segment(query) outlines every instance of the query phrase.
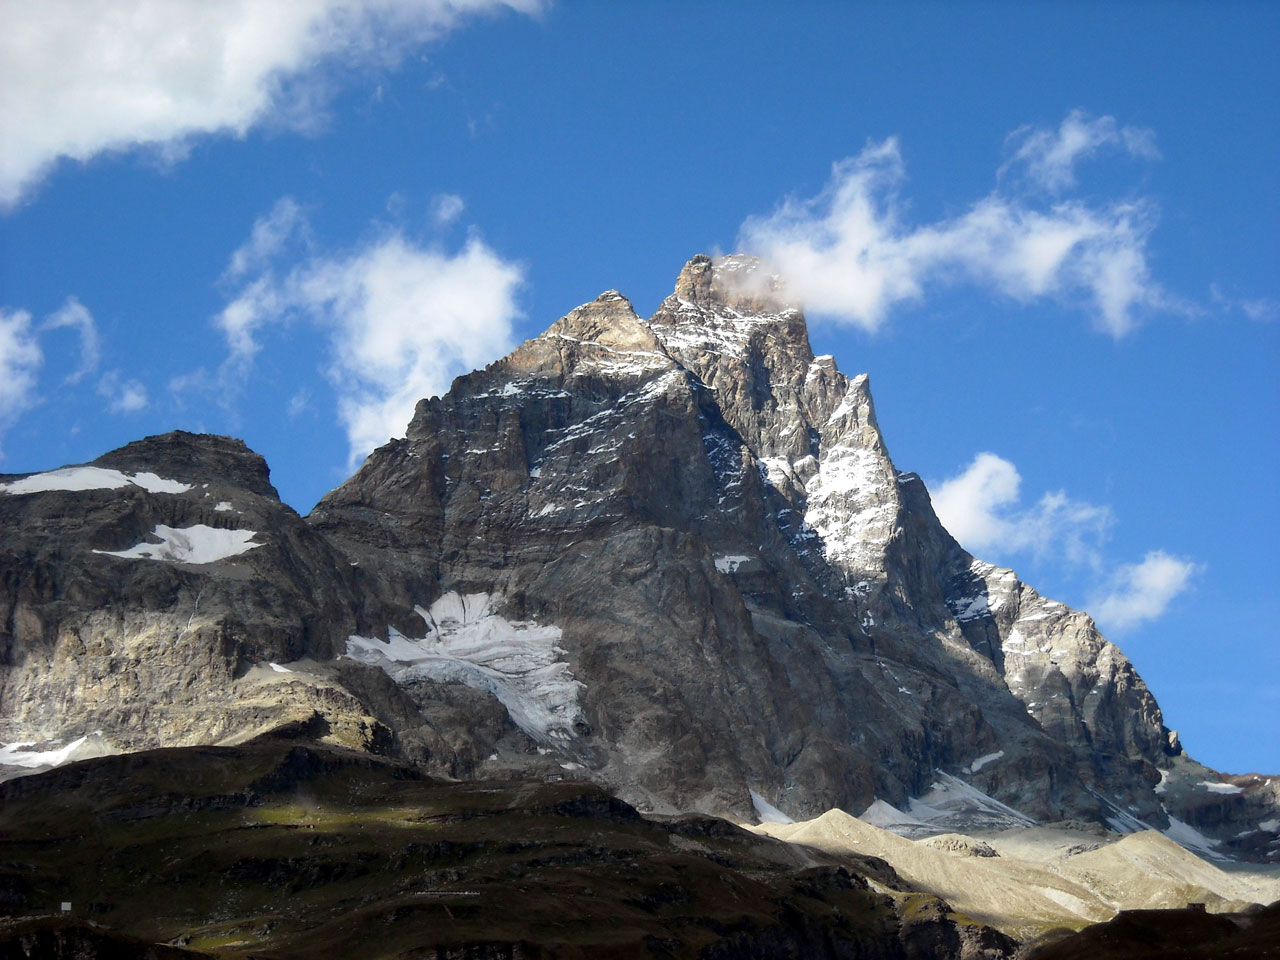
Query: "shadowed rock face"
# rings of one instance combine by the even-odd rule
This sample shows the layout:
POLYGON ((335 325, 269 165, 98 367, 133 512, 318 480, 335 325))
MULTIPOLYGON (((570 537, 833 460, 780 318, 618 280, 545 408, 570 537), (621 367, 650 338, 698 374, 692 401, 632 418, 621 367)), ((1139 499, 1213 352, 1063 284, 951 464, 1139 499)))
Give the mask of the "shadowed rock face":
MULTIPOLYGON (((1140 677, 1088 619, 964 552, 938 523, 921 480, 894 467, 876 420, 868 382, 811 353, 803 316, 778 279, 749 257, 696 257, 685 266, 671 295, 647 321, 616 290, 578 308, 495 364, 457 379, 445 396, 421 400, 405 437, 378 449, 303 522, 276 500, 260 459, 233 441, 176 434, 135 443, 96 462, 124 474, 148 472, 193 486, 180 492, 125 486, 89 492, 0 492, 0 511, 23 536, 5 545, 3 741, 68 739, 98 728, 113 747, 231 739, 281 719, 326 725, 329 737, 388 750, 453 776, 550 775, 593 779, 643 808, 752 816, 753 795, 798 819, 836 806, 858 814, 877 797, 900 806, 927 793, 945 770, 1028 816, 1168 827, 1164 803, 1191 811, 1195 778, 1217 777, 1185 758, 1140 677), (135 555, 145 541, 164 540, 159 526, 255 529, 255 548, 200 565, 135 555), (110 660, 141 642, 177 662, 132 688, 83 683, 83 665, 97 662, 70 637, 89 631, 110 660), (135 713, 158 714, 153 687, 166 692, 164 725, 139 730, 135 713)), ((1223 839, 1274 814, 1276 799, 1261 779, 1244 785, 1234 813, 1215 808, 1190 822, 1223 839)), ((940 830, 1005 816, 991 804, 952 811, 940 830)))

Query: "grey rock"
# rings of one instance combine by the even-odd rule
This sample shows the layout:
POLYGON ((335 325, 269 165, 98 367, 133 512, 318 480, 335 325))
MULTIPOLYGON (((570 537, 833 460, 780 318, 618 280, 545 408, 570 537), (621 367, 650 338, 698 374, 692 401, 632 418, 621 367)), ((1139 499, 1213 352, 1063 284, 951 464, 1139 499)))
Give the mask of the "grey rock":
POLYGON ((749 257, 698 258, 685 265, 672 294, 647 321, 615 290, 579 307, 509 355, 419 403, 405 437, 381 447, 303 521, 276 499, 260 459, 232 441, 178 434, 135 443, 95 462, 106 469, 153 472, 194 486, 184 492, 0 493, 5 539, 0 740, 66 738, 99 729, 118 749, 234 738, 301 714, 320 718, 334 738, 392 752, 453 777, 588 777, 645 810, 752 817, 770 805, 799 820, 838 806, 857 815, 878 799, 905 809, 913 798, 945 796, 945 828, 1075 818, 1126 830, 1170 826, 1169 811, 1243 857, 1266 857, 1265 844, 1228 844, 1243 822, 1265 822, 1277 810, 1275 791, 1250 781, 1240 802, 1194 795, 1196 773, 1133 666, 1090 620, 964 551, 938 522, 920 477, 896 469, 877 423, 867 377, 850 378, 811 351, 803 315, 780 280, 749 257), (257 530, 260 548, 200 566, 92 554, 139 544, 152 529, 199 523, 257 530))

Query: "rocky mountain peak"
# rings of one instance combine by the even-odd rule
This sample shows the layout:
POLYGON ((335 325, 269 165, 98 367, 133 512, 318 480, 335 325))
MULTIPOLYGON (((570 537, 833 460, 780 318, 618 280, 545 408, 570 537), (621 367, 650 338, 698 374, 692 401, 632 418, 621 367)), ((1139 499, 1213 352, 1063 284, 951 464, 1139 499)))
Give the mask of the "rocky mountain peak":
POLYGON ((496 366, 499 374, 522 376, 561 376, 594 373, 646 373, 675 366, 648 324, 637 315, 630 301, 616 290, 607 290, 591 302, 581 305, 555 322, 540 336, 525 343, 496 366))
POLYGON ((234 485, 257 495, 278 499, 278 493, 270 481, 270 471, 265 459, 237 438, 207 434, 197 434, 179 430, 144 438, 107 453, 92 462, 94 466, 127 472, 152 472, 189 484, 197 485, 213 480, 234 485))
POLYGON ((538 340, 559 338, 591 342, 614 348, 630 348, 642 345, 651 348, 657 348, 656 341, 627 298, 615 290, 607 290, 594 300, 580 306, 554 323, 538 340))
POLYGON ((846 377, 829 357, 813 357, 802 313, 757 259, 693 257, 670 295, 647 322, 613 289, 571 311, 505 358, 456 380, 446 395, 422 400, 405 438, 382 447, 303 521, 275 499, 263 461, 238 441, 180 433, 145 439, 80 466, 0 483, 0 574, 0 755, 35 763, 98 730, 114 750, 223 740, 317 715, 339 742, 389 749, 447 776, 589 778, 654 811, 811 816, 835 806, 853 815, 882 800, 881 812, 930 832, 1040 820, 1091 819, 1121 831, 1166 827, 1222 852, 1268 855, 1280 787, 1263 778, 1226 780, 1179 754, 1142 679, 1086 617, 964 551, 938 523, 920 477, 896 470, 877 424, 866 376, 846 377))
POLYGON ((798 306, 786 297, 785 283, 756 258, 738 255, 715 258, 699 255, 687 262, 676 281, 674 293, 665 299, 649 322, 669 353, 714 389, 716 380, 727 379, 750 385, 757 404, 767 403, 767 394, 778 389, 790 391, 803 380, 813 357, 804 316, 798 306))
POLYGON ((714 259, 704 254, 698 254, 688 261, 678 276, 674 292, 676 298, 696 305, 712 313, 722 314, 729 311, 745 315, 771 315, 799 309, 798 304, 788 299, 783 278, 768 272, 768 268, 759 258, 742 255, 722 256, 714 259))

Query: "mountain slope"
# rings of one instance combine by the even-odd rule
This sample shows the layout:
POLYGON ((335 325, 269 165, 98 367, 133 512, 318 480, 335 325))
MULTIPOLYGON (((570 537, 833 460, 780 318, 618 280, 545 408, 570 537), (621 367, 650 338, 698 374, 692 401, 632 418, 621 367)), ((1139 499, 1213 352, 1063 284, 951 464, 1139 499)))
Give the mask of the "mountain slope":
MULTIPOLYGON (((865 876, 877 877, 880 888, 901 886, 885 865, 852 859, 841 865, 712 819, 692 817, 657 823, 589 784, 522 782, 448 783, 428 778, 414 767, 339 748, 265 737, 237 747, 190 747, 91 760, 0 786, 0 840, 4 845, 0 890, 8 913, 30 915, 67 901, 79 926, 0 922, 0 956, 47 956, 70 941, 65 957, 142 957, 145 943, 178 943, 203 955, 280 960, 317 957, 636 958, 796 957, 907 960, 945 955, 995 959, 1013 955, 1010 939, 955 916, 931 898, 874 891, 865 876), (121 943, 109 930, 138 939, 121 943)), ((188 955, 157 945, 153 956, 188 955)))
POLYGON ((20 537, 5 542, 0 737, 12 756, 46 754, 97 729, 105 749, 233 740, 280 723, 307 723, 329 739, 395 754, 452 777, 540 776, 591 779, 648 811, 810 817, 834 807, 858 814, 878 800, 920 813, 917 822, 947 830, 1077 818, 1133 829, 1208 830, 1203 842, 1263 860, 1273 852, 1279 788, 1261 777, 1226 783, 1185 756, 1134 668, 1088 619, 966 553, 938 523, 922 481, 894 466, 876 421, 869 383, 812 354, 803 317, 780 281, 747 257, 693 258, 656 314, 644 321, 616 290, 576 309, 506 357, 419 404, 405 437, 380 448, 303 521, 273 498, 262 462, 230 441, 181 434, 147 440, 103 457, 94 467, 186 487, 125 483, 75 495, 35 478, 0 483, 0 510, 20 537))

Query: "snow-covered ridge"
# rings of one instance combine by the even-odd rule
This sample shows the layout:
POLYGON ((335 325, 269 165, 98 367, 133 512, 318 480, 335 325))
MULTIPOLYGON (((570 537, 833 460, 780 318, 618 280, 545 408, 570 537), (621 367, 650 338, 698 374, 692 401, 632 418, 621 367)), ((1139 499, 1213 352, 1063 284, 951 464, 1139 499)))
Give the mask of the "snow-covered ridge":
POLYGON ((897 510, 896 490, 890 464, 879 452, 854 442, 845 441, 823 448, 817 473, 807 484, 805 523, 822 538, 825 555, 829 561, 852 574, 878 569, 883 560, 883 551, 893 527, 897 510))
POLYGON ((225 530, 198 524, 184 528, 175 528, 160 524, 154 528, 153 534, 161 543, 144 542, 122 551, 93 550, 97 553, 127 559, 147 559, 175 563, 208 564, 242 554, 263 544, 249 542, 258 532, 251 530, 225 530))
POLYGON ((387 641, 355 635, 348 637, 347 657, 380 667, 399 683, 421 680, 456 682, 490 693, 505 706, 513 722, 534 740, 545 744, 572 739, 577 723, 586 722, 577 698, 584 685, 575 679, 569 664, 559 658, 565 652, 557 645, 563 635, 559 627, 527 621, 509 621, 497 613, 502 596, 484 593, 462 595, 449 591, 428 608, 414 607, 427 623, 426 635, 415 640, 389 627, 387 641))
POLYGON ((116 489, 133 485, 152 493, 166 493, 177 494, 190 490, 192 485, 161 477, 153 473, 143 472, 130 475, 116 470, 92 466, 74 466, 28 476, 21 479, 0 484, 0 492, 15 495, 54 491, 84 491, 102 489, 116 489))

